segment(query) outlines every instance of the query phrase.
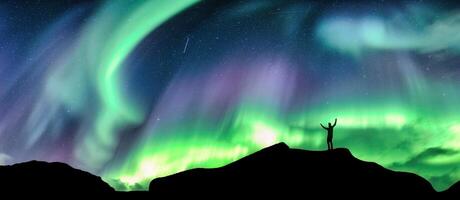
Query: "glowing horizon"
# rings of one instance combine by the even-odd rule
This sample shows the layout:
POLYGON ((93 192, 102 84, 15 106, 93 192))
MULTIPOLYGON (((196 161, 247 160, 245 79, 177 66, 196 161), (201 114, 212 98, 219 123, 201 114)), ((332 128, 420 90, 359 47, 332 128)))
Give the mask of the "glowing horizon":
POLYGON ((57 2, 37 5, 50 9, 40 13, 18 2, 0 4, 0 47, 0 164, 11 164, 33 159, 64 162, 100 176, 118 190, 146 189, 150 180, 196 167, 220 167, 270 145, 283 142, 294 148, 317 150, 326 149, 326 135, 319 125, 338 118, 334 139, 334 147, 346 147, 359 159, 376 162, 390 169, 414 172, 430 181, 437 190, 443 190, 460 179, 460 172, 456 167, 460 162, 460 115, 456 109, 460 99, 459 84, 460 24, 460 13, 456 7, 427 3, 402 2, 400 6, 374 2, 350 7, 351 3, 340 3, 334 6, 319 2, 300 2, 296 3, 269 1, 215 3, 193 0, 151 1, 115 1, 72 3, 57 2))

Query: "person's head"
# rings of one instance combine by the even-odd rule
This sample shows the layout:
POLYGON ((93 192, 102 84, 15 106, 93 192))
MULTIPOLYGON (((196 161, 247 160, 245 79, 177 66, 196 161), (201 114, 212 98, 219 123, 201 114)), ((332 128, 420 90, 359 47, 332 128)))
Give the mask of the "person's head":
POLYGON ((330 128, 332 126, 330 122, 329 121, 328 125, 330 128))

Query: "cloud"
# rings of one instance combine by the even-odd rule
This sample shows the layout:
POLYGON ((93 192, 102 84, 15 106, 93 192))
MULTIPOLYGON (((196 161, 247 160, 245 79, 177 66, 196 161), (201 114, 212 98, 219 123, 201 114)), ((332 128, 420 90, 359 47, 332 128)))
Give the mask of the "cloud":
POLYGON ((380 50, 412 50, 423 53, 434 52, 444 50, 449 50, 460 51, 460 36, 457 34, 460 30, 460 13, 457 11, 448 12, 440 16, 431 16, 430 11, 419 9, 415 9, 411 12, 396 14, 388 17, 371 15, 367 16, 352 17, 348 16, 336 16, 323 19, 319 24, 316 33, 324 44, 339 51, 353 55, 359 55, 367 50, 373 49, 380 50))
POLYGON ((443 188, 438 190, 441 190, 439 191, 447 189, 454 183, 458 181, 459 180, 448 173, 438 176, 433 176, 428 178, 428 179, 434 186, 438 186, 438 188, 443 188))
POLYGON ((451 149, 436 147, 432 147, 434 148, 429 148, 416 155, 406 162, 401 164, 403 166, 416 166, 422 164, 426 164, 429 160, 435 158, 433 157, 448 156, 454 156, 458 154, 459 152, 455 150, 451 149))
POLYGON ((460 174, 460 168, 458 167, 460 164, 460 154, 457 150, 446 148, 436 147, 432 147, 434 148, 429 148, 413 156, 404 162, 396 162, 389 166, 389 168, 404 171, 409 171, 417 174, 422 176, 430 181, 435 188, 439 191, 445 190, 457 181, 460 177, 458 174, 460 174))
POLYGON ((0 165, 7 165, 11 159, 11 156, 8 155, 3 153, 0 153, 0 165))
POLYGON ((129 185, 117 179, 110 179, 106 180, 112 187, 119 191, 144 191, 149 189, 147 188, 146 189, 146 185, 148 187, 149 183, 146 184, 140 183, 129 184, 129 185))

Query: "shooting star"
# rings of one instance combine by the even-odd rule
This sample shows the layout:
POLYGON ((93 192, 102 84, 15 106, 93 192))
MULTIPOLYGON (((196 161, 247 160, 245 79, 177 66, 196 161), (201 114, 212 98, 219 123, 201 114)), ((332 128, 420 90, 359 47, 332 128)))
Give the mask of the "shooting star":
POLYGON ((189 37, 188 36, 183 50, 183 54, 185 54, 186 51, 188 46, 189 41, 189 37))

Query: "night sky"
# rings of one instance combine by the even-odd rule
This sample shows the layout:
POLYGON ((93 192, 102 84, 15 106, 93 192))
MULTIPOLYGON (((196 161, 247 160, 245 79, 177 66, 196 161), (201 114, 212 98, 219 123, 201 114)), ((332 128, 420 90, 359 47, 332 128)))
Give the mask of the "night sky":
POLYGON ((319 124, 338 119, 334 137, 334 147, 347 147, 357 158, 378 163, 391 169, 417 173, 430 181, 437 190, 444 190, 460 178, 460 5, 446 1, 286 1, 255 0, 251 1, 142 0, 98 1, 12 1, 0 1, 0 164, 10 164, 32 160, 60 161, 100 176, 118 190, 146 189, 151 179, 198 167, 219 167, 267 146, 283 141, 292 147, 313 150, 327 150, 326 134, 319 124))

